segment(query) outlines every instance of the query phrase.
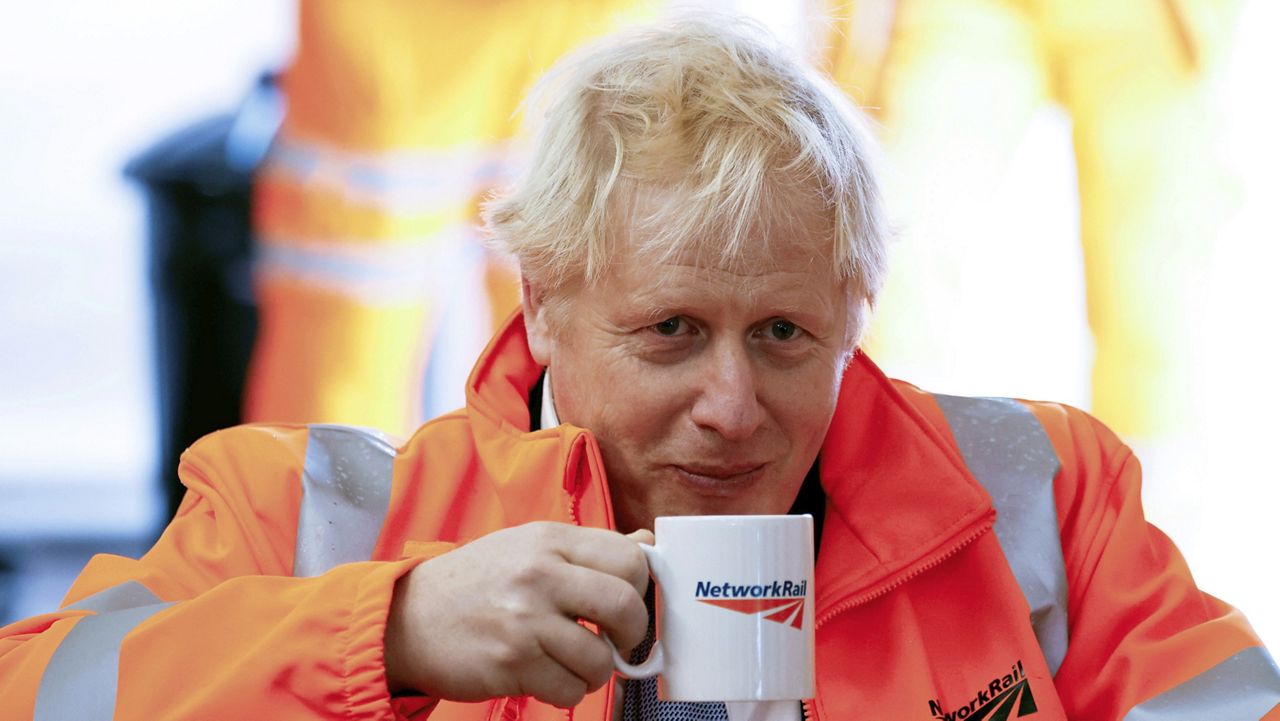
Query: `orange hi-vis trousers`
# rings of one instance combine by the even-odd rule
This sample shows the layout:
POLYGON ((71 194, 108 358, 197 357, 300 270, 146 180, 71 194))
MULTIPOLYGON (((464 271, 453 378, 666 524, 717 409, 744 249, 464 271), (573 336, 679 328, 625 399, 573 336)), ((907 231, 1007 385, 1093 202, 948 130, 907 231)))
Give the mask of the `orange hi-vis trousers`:
POLYGON ((300 4, 298 52, 282 81, 288 108, 280 136, 256 182, 254 220, 258 249, 255 273, 261 325, 247 381, 245 420, 280 422, 344 422, 406 433, 427 417, 461 404, 464 376, 495 326, 518 303, 518 283, 510 264, 485 250, 479 241, 478 203, 510 175, 518 104, 532 82, 568 49, 611 28, 638 0, 526 0, 492 3, 311 0, 300 4), (429 362, 457 370, 436 384, 456 395, 429 397, 423 378, 429 362), (457 320, 444 340, 434 338, 445 317, 457 320))
MULTIPOLYGON (((903 229, 868 345, 890 373, 927 378, 939 364, 982 363, 972 341, 973 330, 996 313, 975 301, 973 270, 964 259, 999 220, 985 215, 987 203, 1038 106, 1054 100, 1070 113, 1080 204, 1080 232, 1088 322, 1095 344, 1091 410, 1127 438, 1144 439, 1185 435, 1194 419, 1198 300, 1207 254, 1229 203, 1222 169, 1212 156, 1207 90, 1232 19, 1234 0, 832 0, 828 5, 834 19, 824 52, 829 72, 854 99, 877 116, 892 169, 888 198, 899 207, 903 229)), ((1010 296, 1010 305, 1038 301, 1010 296)))

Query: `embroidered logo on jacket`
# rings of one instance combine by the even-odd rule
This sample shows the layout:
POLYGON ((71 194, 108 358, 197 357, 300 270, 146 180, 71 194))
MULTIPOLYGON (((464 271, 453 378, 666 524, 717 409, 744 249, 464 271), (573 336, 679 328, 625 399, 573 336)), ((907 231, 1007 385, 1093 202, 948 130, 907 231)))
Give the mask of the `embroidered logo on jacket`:
POLYGON ((764 584, 732 584, 728 583, 714 584, 704 581, 697 581, 694 598, 700 602, 746 614, 769 613, 763 618, 799 629, 803 628, 804 604, 808 581, 776 581, 764 584))
POLYGON ((1038 711, 1021 659, 1011 667, 1011 673, 993 679, 965 705, 950 711, 945 710, 938 700, 929 699, 930 714, 941 721, 1005 721, 1011 718, 1019 718, 1033 714, 1038 711), (1010 716, 1016 710, 1016 716, 1010 716))

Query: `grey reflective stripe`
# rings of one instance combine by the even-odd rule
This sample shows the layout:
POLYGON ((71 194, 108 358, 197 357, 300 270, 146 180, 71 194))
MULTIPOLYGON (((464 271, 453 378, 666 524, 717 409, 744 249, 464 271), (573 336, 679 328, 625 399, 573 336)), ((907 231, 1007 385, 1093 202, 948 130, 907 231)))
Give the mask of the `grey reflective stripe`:
POLYGON ((309 431, 303 474, 303 496, 299 513, 293 572, 294 576, 316 576, 342 563, 370 560, 389 506, 395 448, 376 431, 346 426, 311 425, 309 431))
POLYGON ((1058 672, 1068 649, 1067 585, 1052 483, 1061 464, 1044 429, 1030 410, 1015 400, 1000 398, 975 398, 935 395, 970 471, 991 495, 997 514, 995 533, 1031 611, 1031 622, 1051 674, 1058 672))
POLYGON ((117 692, 120 648, 126 635, 148 618, 173 603, 161 603, 82 617, 62 641, 47 664, 36 696, 33 721, 109 721, 113 718, 117 692))
POLYGON ((1280 670, 1266 648, 1254 647, 1239 652, 1217 665, 1171 689, 1133 708, 1122 721, 1202 721, 1209 719, 1216 721, 1258 721, 1280 702, 1280 670))
POLYGON ((103 613, 142 606, 160 603, 161 599, 140 583, 136 581, 128 581, 89 596, 66 607, 66 610, 87 610, 103 613))

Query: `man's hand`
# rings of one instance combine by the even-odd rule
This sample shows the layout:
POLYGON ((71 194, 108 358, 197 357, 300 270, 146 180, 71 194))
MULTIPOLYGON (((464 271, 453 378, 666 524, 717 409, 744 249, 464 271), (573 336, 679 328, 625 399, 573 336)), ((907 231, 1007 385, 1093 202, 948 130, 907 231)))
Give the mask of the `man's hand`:
POLYGON ((596 623, 621 650, 633 647, 643 639, 648 621, 643 598, 648 582, 648 568, 637 542, 653 543, 652 534, 644 530, 625 536, 609 531, 543 522, 497 531, 420 565, 397 581, 385 635, 385 663, 391 691, 412 689, 447 700, 474 701, 505 696, 528 695, 566 709, 609 680, 614 667, 607 643, 575 621, 578 617, 596 623))

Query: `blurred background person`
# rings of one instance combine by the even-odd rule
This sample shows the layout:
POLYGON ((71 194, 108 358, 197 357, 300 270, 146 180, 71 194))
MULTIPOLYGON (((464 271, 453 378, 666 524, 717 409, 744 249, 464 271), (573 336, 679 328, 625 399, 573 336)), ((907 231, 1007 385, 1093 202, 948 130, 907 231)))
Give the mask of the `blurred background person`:
POLYGON ((518 105, 532 82, 560 55, 644 9, 644 0, 508 0, 482 3, 448 0, 433 2, 309 0, 298 5, 298 47, 282 79, 286 108, 282 129, 256 179, 254 225, 257 246, 255 281, 261 323, 247 379, 245 420, 273 422, 329 422, 371 426, 404 436, 426 419, 463 404, 458 375, 464 375, 492 332, 518 304, 518 282, 506 261, 486 252, 479 240, 477 203, 508 177, 513 158, 518 105))
MULTIPOLYGON (((1186 506, 1169 511, 1185 520, 1206 470, 1190 439, 1203 432, 1203 310, 1211 250, 1228 215, 1234 188, 1217 153, 1221 124, 1212 102, 1237 10, 1235 0, 833 0, 823 59, 843 87, 880 120, 885 149, 893 167, 886 193, 902 232, 868 347, 887 372, 942 387, 976 383, 994 389, 1008 365, 1045 363, 1063 351, 1052 315, 1038 315, 1058 288, 1051 276, 1081 272, 1072 264, 1020 265, 1017 256, 987 249, 1004 213, 996 193, 1038 110, 1050 102, 1065 110, 1069 120, 1079 205, 1078 233, 1086 310, 1093 351, 1088 395, 1083 404, 1136 447, 1153 480, 1171 490, 1157 499, 1181 498, 1186 506), (1001 349, 984 342, 981 329, 1017 337, 1001 349), (1009 354, 1003 363, 991 363, 991 354, 1009 354), (988 274, 994 259, 1001 272, 988 274)), ((1018 240, 1028 255, 1051 251, 1043 236, 1032 234, 1018 240)))

